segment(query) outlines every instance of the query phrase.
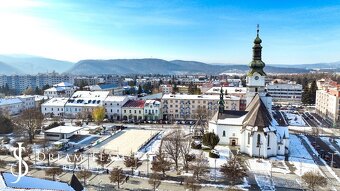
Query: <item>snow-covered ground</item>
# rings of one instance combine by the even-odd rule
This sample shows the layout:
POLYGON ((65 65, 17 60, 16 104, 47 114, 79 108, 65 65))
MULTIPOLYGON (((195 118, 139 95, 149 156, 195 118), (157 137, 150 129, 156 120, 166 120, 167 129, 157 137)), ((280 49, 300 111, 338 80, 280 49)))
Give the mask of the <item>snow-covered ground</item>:
POLYGON ((299 176, 302 176, 304 173, 312 170, 319 171, 319 170, 318 166, 314 163, 314 161, 312 157, 308 152, 304 146, 301 142, 301 140, 295 135, 290 135, 290 144, 289 149, 290 153, 289 160, 292 164, 293 163, 296 168, 297 169, 293 172, 299 176))
POLYGON ((296 126, 306 126, 305 122, 304 121, 300 115, 296 113, 294 113, 290 111, 282 111, 286 116, 288 120, 287 121, 289 125, 296 126))
POLYGON ((321 140, 328 145, 330 149, 334 152, 338 151, 337 150, 330 142, 329 139, 331 138, 327 137, 320 137, 321 140))
POLYGON ((272 170, 272 165, 270 161, 268 160, 249 159, 247 161, 249 168, 250 171, 254 173, 255 179, 258 185, 261 189, 262 190, 275 190, 275 186, 273 182, 271 181, 270 172, 271 168, 272 170))

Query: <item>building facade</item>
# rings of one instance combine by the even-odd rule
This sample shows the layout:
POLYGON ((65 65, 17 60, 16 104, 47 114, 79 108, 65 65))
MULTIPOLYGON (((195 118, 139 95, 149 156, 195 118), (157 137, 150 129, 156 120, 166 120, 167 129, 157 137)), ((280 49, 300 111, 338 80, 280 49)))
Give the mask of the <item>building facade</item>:
POLYGON ((132 99, 132 97, 124 96, 108 96, 104 101, 104 105, 106 113, 108 119, 113 120, 121 120, 122 118, 122 108, 125 103, 130 99, 132 99))
MULTIPOLYGON (((219 95, 195 95, 173 94, 165 94, 162 98, 162 107, 163 119, 168 120, 195 120, 196 112, 199 108, 206 109, 209 115, 213 115, 218 109, 219 95)), ((233 96, 227 96, 224 98, 225 104, 225 108, 232 110, 240 110, 240 98, 233 96)))
POLYGON ((161 106, 161 102, 157 100, 147 100, 145 101, 144 110, 144 119, 147 121, 156 121, 162 118, 161 106))
POLYGON ((122 116, 123 120, 126 120, 131 122, 135 122, 144 120, 144 110, 145 100, 129 100, 123 105, 122 110, 122 116))
POLYGON ((319 90, 317 90, 316 95, 316 103, 315 105, 316 109, 316 113, 323 117, 326 120, 333 124, 333 126, 337 126, 335 125, 340 122, 340 88, 338 87, 335 87, 331 88, 327 88, 319 90))
POLYGON ((303 90, 302 85, 294 83, 270 83, 272 84, 268 84, 266 88, 268 93, 270 94, 272 98, 274 103, 279 104, 301 104, 302 92, 303 90))

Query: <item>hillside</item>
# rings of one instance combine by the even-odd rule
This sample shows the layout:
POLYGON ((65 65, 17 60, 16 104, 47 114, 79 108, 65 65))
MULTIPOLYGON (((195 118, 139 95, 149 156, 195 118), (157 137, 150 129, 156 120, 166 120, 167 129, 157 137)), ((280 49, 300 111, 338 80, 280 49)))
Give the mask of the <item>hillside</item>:
POLYGON ((5 75, 14 74, 22 74, 22 72, 20 70, 13 67, 9 65, 2 62, 0 62, 0 74, 7 74, 5 75))
MULTIPOLYGON (((190 61, 184 61, 180 60, 168 61, 160 59, 113 59, 111 60, 84 60, 80 61, 73 66, 67 73, 82 75, 87 74, 87 75, 104 74, 117 74, 121 75, 128 74, 195 74, 199 73, 212 74, 218 74, 223 72, 236 71, 240 73, 245 73, 249 69, 247 65, 213 65, 200 62, 190 61)), ((308 72, 308 70, 304 69, 296 69, 270 66, 266 66, 266 71, 269 73, 288 73, 292 71, 299 73, 308 72)))
POLYGON ((0 62, 6 63, 8 65, 21 71, 24 71, 25 74, 33 74, 50 72, 54 70, 55 71, 60 73, 66 71, 72 67, 73 63, 65 61, 63 61, 47 58, 35 56, 25 55, 0 55, 0 62))

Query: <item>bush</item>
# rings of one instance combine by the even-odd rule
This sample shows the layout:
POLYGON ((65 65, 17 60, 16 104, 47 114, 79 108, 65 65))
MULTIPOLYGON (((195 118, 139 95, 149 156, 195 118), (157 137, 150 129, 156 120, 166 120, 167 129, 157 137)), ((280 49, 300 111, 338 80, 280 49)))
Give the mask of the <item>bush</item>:
POLYGON ((6 136, 2 138, 2 142, 5 144, 11 143, 10 142, 10 138, 9 138, 6 136))
POLYGON ((207 146, 211 147, 211 149, 215 149, 213 148, 218 144, 220 139, 219 139, 218 135, 217 135, 212 132, 207 132, 209 133, 204 134, 202 140, 203 138, 203 144, 207 146))
POLYGON ((56 127, 60 126, 61 124, 62 123, 54 122, 50 124, 46 127, 44 127, 44 130, 48 130, 53 128, 56 127))
POLYGON ((194 140, 191 144, 191 148, 194 149, 202 149, 202 144, 197 144, 194 140))
POLYGON ((209 153, 209 157, 212 158, 219 158, 220 156, 210 151, 209 153))
POLYGON ((76 121, 75 124, 77 126, 81 126, 82 124, 82 122, 80 121, 76 121))

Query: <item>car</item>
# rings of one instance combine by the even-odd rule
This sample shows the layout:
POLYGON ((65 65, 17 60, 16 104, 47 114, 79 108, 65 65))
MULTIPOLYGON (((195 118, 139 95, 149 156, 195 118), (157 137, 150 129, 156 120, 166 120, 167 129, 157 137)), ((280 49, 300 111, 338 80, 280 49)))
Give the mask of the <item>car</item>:
POLYGON ((316 142, 314 140, 312 143, 313 148, 314 147, 316 146, 316 142))

